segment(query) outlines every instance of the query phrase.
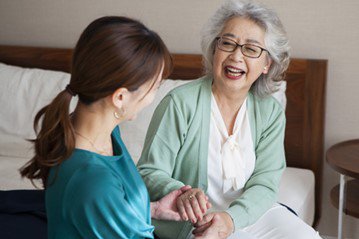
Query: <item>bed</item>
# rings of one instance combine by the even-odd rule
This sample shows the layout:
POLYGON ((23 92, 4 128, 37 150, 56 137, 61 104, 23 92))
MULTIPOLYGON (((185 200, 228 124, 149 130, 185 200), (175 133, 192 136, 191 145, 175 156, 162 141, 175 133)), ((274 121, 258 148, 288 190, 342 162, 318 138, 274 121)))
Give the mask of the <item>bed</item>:
MULTIPOLYGON (((317 225, 321 215, 322 189, 323 149, 325 95, 327 64, 327 60, 299 59, 292 59, 285 78, 286 82, 283 91, 287 121, 285 136, 285 144, 286 158, 288 167, 284 173, 280 187, 279 200, 294 209, 302 219, 313 226, 317 225)), ((0 69, 0 91, 10 97, 17 95, 16 100, 9 100, 4 95, 1 99, 2 106, 6 105, 13 114, 11 121, 12 127, 1 125, 8 115, 3 109, 0 118, 0 190, 23 189, 29 189, 34 188, 32 184, 25 180, 21 180, 17 170, 32 156, 31 145, 23 139, 32 136, 31 134, 20 134, 26 125, 31 128, 35 111, 40 107, 39 98, 46 97, 45 101, 51 99, 50 95, 43 96, 44 92, 51 91, 58 92, 67 84, 69 77, 72 49, 64 49, 12 46, 0 46, 0 63, 4 63, 0 69), (35 73, 26 68, 37 68, 51 71, 49 75, 42 76, 38 83, 37 89, 32 91, 32 95, 19 96, 18 92, 8 92, 5 82, 13 81, 1 70, 8 67, 16 67, 12 70, 23 72, 16 74, 22 77, 29 73, 33 78, 44 72, 35 73), (55 77, 57 86, 47 90, 48 84, 55 77), (11 104, 18 100, 23 100, 19 104, 23 110, 19 110, 11 104), (16 126, 16 119, 21 117, 25 123, 16 126), (28 116, 20 115, 29 108, 33 109, 28 116)), ((160 91, 153 105, 138 117, 140 121, 147 120, 143 122, 136 121, 120 126, 126 135, 131 135, 129 142, 125 142, 136 162, 138 158, 147 126, 155 106, 168 90, 189 80, 197 78, 203 75, 202 60, 200 55, 190 54, 173 54, 174 64, 174 72, 168 77, 174 81, 169 81, 160 91)), ((29 94, 29 88, 36 87, 31 83, 27 83, 25 91, 29 94)))

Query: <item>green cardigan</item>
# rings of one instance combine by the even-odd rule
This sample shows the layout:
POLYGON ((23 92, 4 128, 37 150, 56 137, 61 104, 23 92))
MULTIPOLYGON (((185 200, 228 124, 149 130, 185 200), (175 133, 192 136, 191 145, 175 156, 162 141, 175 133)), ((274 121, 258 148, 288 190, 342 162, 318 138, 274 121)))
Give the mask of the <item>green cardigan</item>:
MULTIPOLYGON (((199 79, 174 89, 163 99, 154 112, 147 134, 142 154, 137 166, 149 191, 151 201, 157 200, 168 193, 185 185, 201 188, 205 193, 207 189, 207 166, 209 139, 211 103, 211 91, 212 79, 208 77, 203 77, 199 79)), ((231 204, 226 211, 231 215, 236 229, 242 228, 252 224, 276 202, 280 179, 285 166, 284 144, 285 114, 281 106, 273 97, 259 98, 248 92, 247 105, 256 159, 254 172, 245 185, 243 194, 231 204)), ((192 227, 189 222, 177 222, 152 220, 155 227, 155 233, 162 239, 186 238, 192 227)))

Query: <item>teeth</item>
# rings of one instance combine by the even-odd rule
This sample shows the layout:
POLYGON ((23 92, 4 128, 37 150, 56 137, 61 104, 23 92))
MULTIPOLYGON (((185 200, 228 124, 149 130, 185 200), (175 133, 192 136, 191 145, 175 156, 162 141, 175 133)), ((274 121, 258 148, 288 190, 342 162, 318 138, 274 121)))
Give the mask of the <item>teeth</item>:
POLYGON ((232 76, 237 77, 243 74, 241 73, 233 73, 229 71, 228 74, 228 75, 232 76))
POLYGON ((242 70, 230 67, 227 67, 227 71, 231 72, 232 73, 244 73, 244 71, 242 71, 242 70))
POLYGON ((238 69, 230 68, 228 67, 227 69, 232 72, 237 73, 241 72, 242 71, 238 69))

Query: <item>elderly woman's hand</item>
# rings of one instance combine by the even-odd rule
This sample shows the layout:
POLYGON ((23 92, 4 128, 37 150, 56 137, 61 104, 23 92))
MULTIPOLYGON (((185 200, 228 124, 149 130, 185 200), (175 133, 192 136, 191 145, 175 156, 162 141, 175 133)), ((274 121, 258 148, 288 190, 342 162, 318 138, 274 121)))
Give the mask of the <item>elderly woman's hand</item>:
POLYGON ((214 238, 219 239, 224 239, 231 235, 234 231, 234 227, 233 222, 230 215, 226 212, 217 212, 215 213, 210 213, 204 216, 203 219, 194 225, 196 228, 192 233, 194 234, 196 239, 210 239, 214 238))
POLYGON ((201 189, 197 188, 193 188, 188 190, 177 198, 177 207, 181 216, 182 220, 186 220, 184 221, 190 220, 193 224, 198 222, 197 221, 202 221, 204 215, 211 206, 212 205, 208 202, 208 198, 201 189))
POLYGON ((177 201, 178 197, 187 191, 191 189, 191 186, 187 185, 186 185, 177 190, 175 190, 165 196, 158 201, 154 202, 151 202, 151 217, 155 219, 164 220, 169 220, 180 221, 182 218, 177 207, 177 201))

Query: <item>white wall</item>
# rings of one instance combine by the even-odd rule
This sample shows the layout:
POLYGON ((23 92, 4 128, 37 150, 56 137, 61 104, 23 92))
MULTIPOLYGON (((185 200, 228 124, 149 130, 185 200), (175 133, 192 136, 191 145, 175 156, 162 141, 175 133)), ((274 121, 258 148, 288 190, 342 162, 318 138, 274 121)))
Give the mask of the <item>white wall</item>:
MULTIPOLYGON (((200 53, 199 38, 200 29, 206 20, 222 1, 218 0, 183 0, 179 1, 161 0, 101 0, 0 0, 0 44, 58 47, 73 47, 79 35, 89 22, 98 17, 105 15, 125 15, 139 19, 160 34, 172 52, 179 53, 200 53)), ((357 41, 359 37, 359 0, 298 0, 294 1, 280 0, 263 0, 261 1, 277 11, 287 29, 291 41, 292 57, 329 59, 327 87, 325 141, 325 149, 339 141, 355 138, 359 138, 359 96, 358 92, 359 86, 358 72, 359 66, 359 45, 357 41)), ((339 175, 325 164, 324 172, 323 213, 319 229, 325 235, 336 235, 337 210, 331 206, 329 199, 329 190, 339 181, 339 175)), ((346 216, 344 229, 347 237, 359 238, 359 220, 346 216)))

